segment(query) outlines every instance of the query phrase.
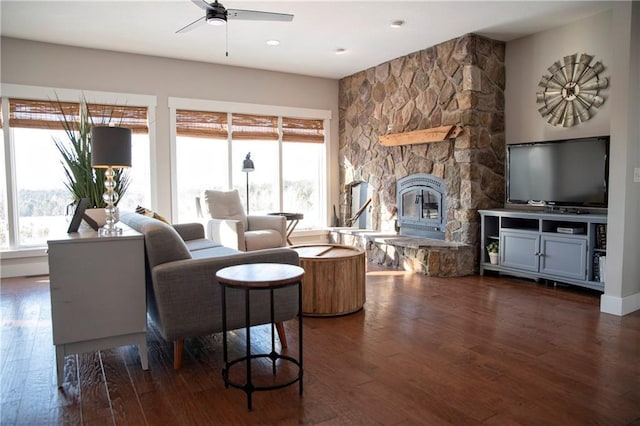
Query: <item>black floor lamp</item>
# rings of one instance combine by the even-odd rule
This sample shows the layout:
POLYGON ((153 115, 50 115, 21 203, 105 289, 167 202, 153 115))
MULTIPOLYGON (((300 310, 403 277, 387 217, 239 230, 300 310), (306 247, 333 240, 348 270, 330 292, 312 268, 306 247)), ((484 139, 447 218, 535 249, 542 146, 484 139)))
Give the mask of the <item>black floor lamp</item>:
POLYGON ((243 162, 242 172, 246 172, 246 201, 247 205, 246 210, 247 216, 249 213, 249 172, 253 172, 255 169, 254 164, 250 157, 251 156, 250 151, 246 156, 243 162))

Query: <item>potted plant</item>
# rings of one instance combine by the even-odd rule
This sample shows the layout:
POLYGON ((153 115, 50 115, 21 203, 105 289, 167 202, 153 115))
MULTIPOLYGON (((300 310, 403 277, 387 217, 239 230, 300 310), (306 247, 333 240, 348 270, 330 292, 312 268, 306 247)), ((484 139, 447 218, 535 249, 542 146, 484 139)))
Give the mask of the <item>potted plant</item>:
MULTIPOLYGON (((109 125, 113 118, 113 113, 103 114, 109 118, 99 123, 95 123, 85 100, 80 103, 80 116, 78 121, 73 117, 67 117, 60 102, 61 123, 66 133, 66 141, 54 137, 54 142, 61 155, 66 179, 65 186, 69 191, 75 204, 84 197, 89 199, 88 208, 97 209, 94 214, 88 213, 99 224, 104 224, 104 209, 106 205, 103 195, 105 191, 105 175, 106 169, 94 169, 91 164, 91 128, 95 125, 109 125)), ((130 180, 127 169, 114 169, 115 190, 121 198, 128 188, 130 180)))
POLYGON ((497 241, 493 241, 486 246, 487 251, 489 255, 490 263, 493 264, 498 264, 499 247, 499 243, 497 241))

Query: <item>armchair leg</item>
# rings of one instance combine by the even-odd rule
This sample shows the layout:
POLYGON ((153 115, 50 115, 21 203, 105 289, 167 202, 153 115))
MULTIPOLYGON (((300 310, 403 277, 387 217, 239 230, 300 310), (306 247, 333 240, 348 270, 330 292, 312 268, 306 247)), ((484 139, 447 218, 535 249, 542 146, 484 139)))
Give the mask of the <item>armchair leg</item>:
POLYGON ((278 336, 281 343, 282 348, 288 348, 286 335, 284 327, 283 322, 276 322, 275 324, 278 336))
POLYGON ((180 369, 182 365, 183 355, 184 339, 181 339, 174 341, 174 369, 176 370, 180 369))

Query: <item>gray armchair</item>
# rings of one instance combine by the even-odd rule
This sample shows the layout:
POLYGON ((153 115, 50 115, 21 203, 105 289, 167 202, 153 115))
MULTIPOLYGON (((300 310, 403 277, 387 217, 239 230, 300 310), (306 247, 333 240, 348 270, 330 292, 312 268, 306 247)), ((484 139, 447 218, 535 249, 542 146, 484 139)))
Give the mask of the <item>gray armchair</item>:
POLYGON ((286 220, 283 216, 261 215, 246 215, 237 190, 225 191, 205 190, 202 198, 208 218, 205 228, 207 238, 219 243, 224 246, 242 251, 251 251, 286 246, 286 220))

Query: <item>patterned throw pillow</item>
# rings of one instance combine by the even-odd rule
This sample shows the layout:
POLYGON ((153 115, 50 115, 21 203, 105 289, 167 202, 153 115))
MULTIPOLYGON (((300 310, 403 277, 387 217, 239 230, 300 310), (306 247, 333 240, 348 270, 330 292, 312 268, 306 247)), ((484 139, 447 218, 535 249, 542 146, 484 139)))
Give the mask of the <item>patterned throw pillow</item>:
POLYGON ((170 224, 170 223, 166 218, 151 210, 141 206, 137 206, 135 210, 136 213, 159 220, 168 224, 170 224))

